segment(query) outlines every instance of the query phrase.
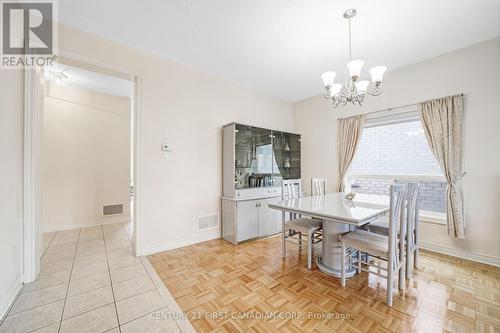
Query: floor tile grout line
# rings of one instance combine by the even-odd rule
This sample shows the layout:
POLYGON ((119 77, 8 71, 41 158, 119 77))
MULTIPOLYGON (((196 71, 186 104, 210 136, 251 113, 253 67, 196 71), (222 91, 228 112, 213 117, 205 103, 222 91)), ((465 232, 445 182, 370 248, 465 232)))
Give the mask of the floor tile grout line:
POLYGON ((62 325, 64 315, 65 307, 68 296, 71 279, 72 274, 75 260, 77 251, 78 250, 78 246, 81 230, 79 227, 77 241, 77 245, 75 249, 73 260, 71 267, 70 275, 69 277, 68 284, 66 292, 66 295, 64 300, 63 307, 61 314, 61 319, 59 323, 58 333, 60 333, 62 325))
POLYGON ((40 261, 43 258, 47 250, 48 250, 52 243, 57 233, 57 231, 56 231, 50 240, 48 245, 44 250, 40 257, 40 261))
MULTIPOLYGON (((74 268, 75 268, 76 255, 80 247, 81 241, 80 243, 81 229, 83 228, 79 228, 77 240, 75 244, 75 248, 72 259, 69 278, 66 282, 61 283, 31 291, 23 295, 28 295, 34 292, 40 291, 44 289, 55 287, 59 285, 64 285, 67 287, 65 297, 60 299, 45 303, 35 307, 21 311, 17 312, 16 314, 35 309, 40 307, 58 302, 64 300, 63 309, 61 315, 61 319, 48 324, 45 326, 34 329, 36 330, 47 327, 59 323, 59 326, 58 330, 60 331, 62 326, 62 322, 64 317, 65 306, 68 298, 70 298, 69 293, 69 288, 74 268)), ((103 239, 105 247, 105 253, 107 262, 108 270, 108 274, 111 274, 111 271, 108 260, 106 242, 106 237, 102 231, 103 235, 103 239)), ((157 289, 153 282, 154 287, 150 289, 128 297, 123 298, 120 301, 128 299, 157 289)), ((65 319, 72 318, 97 309, 101 308, 105 306, 108 306, 112 303, 108 303, 108 304, 86 311, 79 313, 65 319)), ((145 271, 148 278, 152 281, 151 275, 150 274, 141 261, 141 266, 145 271)), ((58 232, 54 232, 51 242, 48 246, 46 250, 47 250, 53 246, 52 242, 55 238, 58 232)), ((116 299, 114 296, 113 284, 110 280, 114 300, 115 308, 116 314, 117 312, 116 303, 116 299)), ((168 309, 168 305, 164 304, 165 305, 151 312, 157 311, 163 308, 168 309)), ((133 250, 133 244, 131 241, 130 237, 127 237, 127 241, 131 246, 133 250)), ((121 269, 129 267, 135 265, 133 264, 116 269, 121 269)), ((121 283, 125 282, 135 279, 133 278, 118 282, 121 283)), ((120 326, 119 321, 117 326, 110 329, 113 329, 120 326)), ((126 322, 128 323, 139 318, 134 319, 126 322)), ((121 225, 121 231, 125 228, 121 225)), ((18 296, 21 296, 20 292, 18 296)), ((84 294, 81 293, 77 295, 84 294)), ((13 301, 13 306, 15 303, 13 301)), ((117 314, 117 319, 119 319, 117 314)), ((144 316, 138 317, 140 318, 144 316)))
MULTIPOLYGON (((109 303, 104 305, 103 305, 77 314, 64 319, 65 320, 69 319, 85 314, 89 312, 103 308, 112 304, 113 303, 109 303)), ((56 321, 49 324, 45 326, 34 329, 36 330, 29 331, 32 332, 33 332, 41 329, 55 324, 56 323, 61 323, 62 321, 62 320, 60 321, 56 321)), ((110 329, 110 330, 117 327, 119 326, 115 326, 111 328, 110 329)), ((51 303, 47 303, 50 304, 52 304, 51 303)), ((55 302, 51 302, 53 303, 55 302)))
MULTIPOLYGON (((18 300, 22 295, 29 295, 30 293, 38 291, 44 289, 57 286, 58 284, 44 288, 42 288, 28 292, 24 294, 21 293, 24 289, 26 284, 23 281, 23 284, 13 301, 6 312, 5 316, 4 316, 0 322, 1 327, 4 322, 8 316, 14 315, 27 311, 40 307, 45 305, 54 303, 63 300, 61 299, 57 300, 53 302, 50 302, 45 304, 21 311, 11 314, 11 312, 13 308, 18 300)), ((45 255, 46 250, 49 248, 52 243, 53 240, 58 232, 56 231, 53 236, 47 248, 45 249, 44 253, 45 255)), ((40 257, 40 261, 42 259, 43 255, 40 257)), ((68 287, 69 285, 69 280, 68 282, 68 287)), ((53 324, 56 322, 52 323, 53 324)))
POLYGON ((157 312, 161 309, 165 308, 169 309, 168 308, 165 304, 164 306, 158 308, 150 312, 135 318, 123 323, 119 325, 120 327, 127 324, 137 320, 152 313, 157 312))
MULTIPOLYGON (((156 289, 156 287, 145 291, 142 291, 138 293, 131 296, 126 297, 117 301, 118 302, 119 302, 130 299, 131 298, 144 294, 156 289)), ((128 281, 130 281, 129 279, 128 281)))
MULTIPOLYGON (((8 317, 9 316, 16 315, 21 313, 39 308, 43 306, 59 302, 65 298, 60 298, 62 299, 59 299, 52 301, 36 306, 20 311, 11 314, 9 311, 8 317)), ((19 296, 28 295, 32 292, 21 295, 19 296)), ((13 302, 13 305, 15 305, 15 302, 13 302)), ((64 283, 60 283, 62 284, 58 284, 61 285, 64 283)), ((8 310, 11 311, 12 309, 8 310)), ((57 286, 59 286, 58 285, 54 285, 57 286)), ((41 290, 43 289, 38 289, 41 290)), ((45 287, 44 289, 46 289, 45 287)), ((16 300, 17 302, 17 299, 16 300)))
POLYGON ((106 261, 108 269, 109 279, 110 281, 114 307, 117 320, 118 328, 119 332, 121 333, 121 328, 119 315, 118 314, 116 300, 112 281, 111 276, 111 271, 109 263, 109 259, 107 254, 106 239, 104 232, 104 229, 101 225, 101 230, 103 237, 105 252, 106 257, 106 261))

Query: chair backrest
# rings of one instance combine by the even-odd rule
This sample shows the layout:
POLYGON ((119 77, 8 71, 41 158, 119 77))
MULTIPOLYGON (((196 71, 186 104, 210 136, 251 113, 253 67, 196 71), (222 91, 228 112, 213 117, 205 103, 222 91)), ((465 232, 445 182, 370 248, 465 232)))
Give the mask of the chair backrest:
POLYGON ((412 183, 407 183, 406 191, 407 193, 406 197, 407 203, 407 210, 406 214, 407 224, 407 231, 410 236, 410 241, 408 245, 412 251, 416 248, 417 244, 416 235, 416 230, 418 227, 419 213, 419 209, 418 205, 420 184, 414 182, 412 183))
POLYGON ((390 188, 389 222, 389 255, 392 255, 393 269, 399 266, 398 248, 397 244, 400 243, 400 246, 404 246, 404 242, 406 225, 404 207, 403 203, 406 195, 405 186, 401 184, 391 185, 390 188), (399 230, 399 238, 398 235, 398 228, 399 230))
POLYGON ((283 180, 282 183, 282 193, 281 197, 283 201, 284 200, 300 198, 302 190, 301 185, 301 179, 291 179, 289 180, 283 180))
POLYGON ((326 194, 327 182, 326 178, 311 178, 311 193, 313 196, 322 195, 326 194))

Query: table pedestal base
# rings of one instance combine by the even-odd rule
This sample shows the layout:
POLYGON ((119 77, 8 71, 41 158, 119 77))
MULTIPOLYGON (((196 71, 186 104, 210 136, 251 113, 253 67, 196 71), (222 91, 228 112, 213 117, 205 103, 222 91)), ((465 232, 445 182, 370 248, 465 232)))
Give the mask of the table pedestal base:
MULTIPOLYGON (((340 278, 341 276, 341 270, 327 266, 322 262, 322 258, 318 256, 317 261, 317 265, 319 270, 325 274, 340 278)), ((356 270, 352 268, 346 267, 346 277, 349 278, 355 275, 356 271, 356 270)))
MULTIPOLYGON (((317 260, 317 264, 320 271, 327 274, 337 277, 341 277, 341 248, 339 240, 339 236, 348 232, 350 228, 347 224, 331 220, 323 221, 322 256, 317 260)), ((355 269, 346 266, 346 277, 352 277, 355 273, 355 269)))

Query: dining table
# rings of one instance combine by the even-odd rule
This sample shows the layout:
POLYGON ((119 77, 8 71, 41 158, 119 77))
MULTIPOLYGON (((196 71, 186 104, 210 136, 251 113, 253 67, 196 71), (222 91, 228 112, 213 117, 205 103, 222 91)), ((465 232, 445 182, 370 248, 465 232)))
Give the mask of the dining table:
MULTIPOLYGON (((337 277, 341 277, 341 252, 339 236, 369 223, 384 215, 388 214, 389 208, 389 197, 381 195, 367 194, 358 193, 351 199, 346 198, 344 193, 339 192, 313 196, 306 196, 282 201, 272 202, 268 204, 269 208, 322 220, 322 254, 317 260, 318 269, 323 273, 337 277)), ((347 267, 346 276, 351 278, 355 273, 355 269, 347 267)), ((284 216, 288 214, 281 214, 284 216)))

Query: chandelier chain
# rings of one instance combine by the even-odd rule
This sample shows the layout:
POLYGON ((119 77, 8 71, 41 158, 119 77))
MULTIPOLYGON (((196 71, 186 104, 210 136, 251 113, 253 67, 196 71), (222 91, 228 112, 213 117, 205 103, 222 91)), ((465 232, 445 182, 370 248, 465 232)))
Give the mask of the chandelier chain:
POLYGON ((353 60, 352 59, 352 52, 351 35, 351 18, 350 16, 348 20, 349 22, 348 26, 349 34, 349 61, 353 60))

